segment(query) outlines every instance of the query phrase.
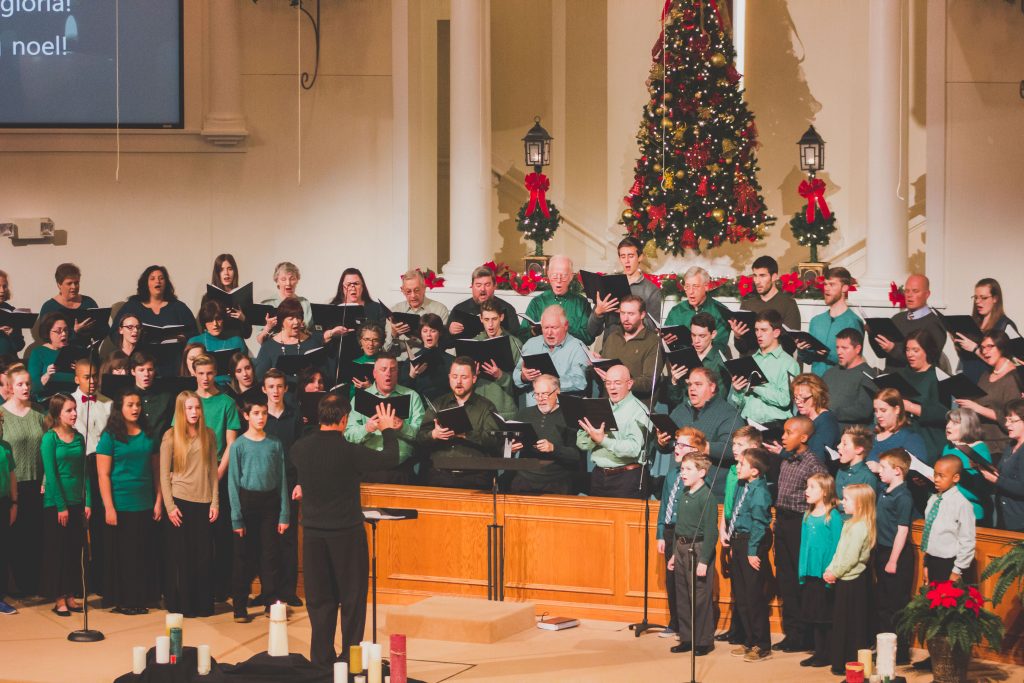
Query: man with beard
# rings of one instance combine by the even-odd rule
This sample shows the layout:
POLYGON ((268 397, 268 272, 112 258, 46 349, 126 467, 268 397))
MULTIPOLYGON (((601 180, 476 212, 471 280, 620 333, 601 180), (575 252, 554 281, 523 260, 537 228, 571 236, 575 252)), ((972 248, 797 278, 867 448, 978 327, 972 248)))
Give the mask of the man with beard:
MULTIPOLYGON (((757 313, 770 309, 778 311, 786 328, 798 331, 801 327, 800 310, 794 298, 789 294, 780 290, 778 286, 779 278, 779 265, 773 257, 765 255, 757 258, 752 264, 751 273, 755 292, 753 296, 744 297, 741 302, 741 310, 757 313)), ((749 355, 757 350, 756 344, 749 344, 744 336, 749 332, 746 325, 730 319, 729 324, 735 336, 734 342, 738 352, 743 355, 749 355)))
POLYGON ((799 360, 804 363, 810 363, 812 372, 820 377, 830 368, 840 363, 836 352, 836 338, 839 332, 851 328, 863 333, 863 321, 846 305, 852 277, 847 268, 837 267, 826 270, 823 290, 824 300, 829 309, 813 317, 810 322, 809 333, 828 348, 828 354, 816 353, 804 342, 798 342, 799 360))
MULTIPOLYGON (((607 358, 617 358, 628 368, 633 379, 633 394, 646 402, 650 401, 659 352, 660 339, 656 332, 647 329, 643 324, 646 317, 646 306, 642 299, 634 295, 623 298, 619 306, 620 327, 613 328, 607 333, 602 349, 602 355, 607 358)), ((607 371, 595 367, 595 372, 602 382, 607 378, 607 371)))

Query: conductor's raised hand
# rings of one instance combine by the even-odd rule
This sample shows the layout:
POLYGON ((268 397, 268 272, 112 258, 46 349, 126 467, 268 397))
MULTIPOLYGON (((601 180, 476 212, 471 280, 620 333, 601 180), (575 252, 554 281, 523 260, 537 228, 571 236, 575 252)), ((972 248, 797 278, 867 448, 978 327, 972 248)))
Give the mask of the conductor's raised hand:
POLYGON ((376 407, 375 417, 380 429, 400 429, 403 424, 402 418, 398 417, 394 408, 390 403, 378 403, 376 407))

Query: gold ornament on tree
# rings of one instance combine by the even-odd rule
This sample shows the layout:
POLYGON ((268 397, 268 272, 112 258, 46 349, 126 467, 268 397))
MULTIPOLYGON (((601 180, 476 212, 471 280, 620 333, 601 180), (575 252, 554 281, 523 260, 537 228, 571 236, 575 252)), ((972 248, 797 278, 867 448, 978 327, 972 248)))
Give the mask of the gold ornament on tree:
POLYGON ((727 62, 725 55, 719 52, 713 53, 710 58, 710 63, 715 67, 720 68, 725 66, 727 62))
POLYGON ((716 221, 720 223, 724 221, 725 217, 725 211, 720 208, 716 208, 712 210, 712 216, 716 221))

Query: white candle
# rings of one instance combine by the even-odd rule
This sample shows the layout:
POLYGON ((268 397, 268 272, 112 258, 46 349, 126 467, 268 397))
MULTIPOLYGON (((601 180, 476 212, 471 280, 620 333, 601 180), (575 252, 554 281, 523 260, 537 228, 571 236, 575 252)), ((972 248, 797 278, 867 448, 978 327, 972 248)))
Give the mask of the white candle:
POLYGON ((134 646, 132 652, 132 670, 134 674, 142 674, 146 667, 146 648, 143 646, 134 646))
POLYGON ((268 655, 275 657, 281 657, 288 656, 287 613, 287 606, 281 602, 276 602, 270 606, 270 618, 268 648, 268 655))
POLYGON ((183 614, 177 613, 168 613, 165 617, 165 623, 167 634, 169 636, 171 628, 183 628, 183 614))
POLYGON ((866 677, 870 677, 872 670, 872 651, 869 649, 858 649, 858 660, 864 667, 864 673, 866 677))
POLYGON ((345 662, 335 662, 333 666, 333 679, 334 683, 348 683, 348 664, 345 662))
POLYGON ((367 683, 367 680, 365 675, 357 675, 354 679, 355 683, 367 683))
POLYGON ((204 676, 209 674, 211 670, 211 658, 210 645, 198 645, 198 664, 197 669, 199 674, 204 676))
POLYGON ((285 603, 278 601, 270 606, 270 619, 273 621, 287 621, 287 606, 285 603))
POLYGON ((376 656, 371 656, 368 671, 368 683, 382 683, 382 661, 378 651, 376 656))
POLYGON ((882 677, 895 678, 895 665, 897 641, 897 636, 893 633, 880 633, 877 635, 876 648, 876 673, 882 677))
POLYGON ((170 638, 167 636, 158 636, 155 643, 156 649, 156 664, 169 664, 170 660, 170 638))
POLYGON ((370 658, 370 648, 373 642, 369 641, 361 641, 360 645, 362 657, 362 669, 367 670, 369 666, 370 658))

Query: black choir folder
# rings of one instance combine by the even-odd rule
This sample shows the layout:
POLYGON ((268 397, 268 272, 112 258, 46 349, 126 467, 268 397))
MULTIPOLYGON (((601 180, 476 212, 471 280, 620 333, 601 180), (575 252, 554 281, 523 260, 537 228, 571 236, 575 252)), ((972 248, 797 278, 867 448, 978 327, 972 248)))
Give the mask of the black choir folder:
POLYGON ((535 354, 526 354, 522 356, 523 367, 539 371, 543 374, 551 375, 555 377, 560 377, 549 354, 545 352, 535 354))
POLYGON ((483 340, 461 339, 456 340, 456 355, 463 355, 468 356, 482 365, 492 361, 504 372, 512 372, 515 367, 512 354, 510 338, 506 336, 501 336, 483 340))
POLYGON ((307 368, 314 367, 323 367, 327 362, 327 354, 323 346, 308 350, 301 354, 280 355, 275 362, 275 367, 282 372, 289 375, 293 375, 307 368))
POLYGON ((230 293, 223 289, 210 284, 206 285, 206 298, 210 300, 217 300, 225 309, 232 310, 243 310, 253 305, 253 285, 251 282, 247 284, 237 288, 230 293))
POLYGON ((472 425, 467 412, 463 406, 459 405, 436 412, 435 418, 442 428, 448 429, 457 434, 468 434, 472 429, 472 425))
POLYGON ((567 394, 561 394, 559 398, 562 408, 565 412, 566 422, 570 427, 578 425, 579 421, 587 417, 593 427, 598 428, 604 423, 606 432, 617 431, 618 427, 612 409, 612 405, 607 398, 583 398, 567 394))
POLYGON ((877 342, 877 337, 881 336, 896 344, 905 341, 905 337, 896 326, 892 319, 879 317, 877 318, 864 318, 864 323, 866 328, 868 340, 870 345, 877 357, 884 359, 887 355, 886 353, 877 342))
POLYGON ((724 361, 724 366, 730 377, 731 378, 742 378, 747 380, 751 388, 762 385, 767 384, 768 381, 760 367, 752 356, 741 356, 737 358, 724 361))
POLYGON ((38 318, 38 314, 29 312, 26 310, 16 310, 0 309, 0 327, 10 327, 14 329, 29 329, 34 326, 38 318))
POLYGON ((580 276, 586 296, 596 304, 598 297, 606 298, 610 295, 620 301, 631 294, 628 278, 623 274, 602 275, 584 270, 580 270, 580 276))
POLYGON ((408 419, 410 411, 410 395, 393 394, 387 397, 377 396, 365 390, 357 389, 355 393, 354 407, 356 411, 367 417, 375 417, 377 405, 382 404, 391 406, 394 410, 397 417, 408 419))
POLYGON ((828 356, 829 348, 819 340, 808 332, 800 330, 792 330, 788 328, 784 328, 784 334, 793 340, 794 344, 800 342, 806 343, 810 348, 807 350, 822 357, 828 356))
POLYGON ((940 321, 948 333, 954 335, 961 334, 965 337, 979 344, 984 334, 971 315, 948 315, 938 314, 940 321))
POLYGON ((679 427, 671 418, 669 415, 664 414, 652 413, 650 417, 652 423, 658 431, 668 434, 674 438, 674 436, 679 427))
MULTIPOLYGON (((919 396, 919 392, 910 385, 905 378, 895 372, 879 374, 874 377, 864 371, 865 377, 876 386, 876 392, 886 388, 895 389, 900 392, 901 396, 906 399, 911 399, 919 396)), ((869 387, 862 385, 866 390, 870 391, 869 387)))
POLYGON ((952 399, 957 399, 974 400, 984 397, 986 394, 977 384, 962 373, 960 373, 938 381, 938 388, 943 405, 949 405, 952 399))
POLYGON ((998 474, 998 468, 992 463, 985 459, 976 451, 970 446, 966 444, 955 444, 955 448, 967 457, 974 469, 987 472, 991 474, 998 474))
POLYGON ((459 339, 470 339, 484 332, 483 326, 479 316, 457 309, 453 309, 450 314, 449 319, 449 323, 457 322, 463 325, 463 331, 455 336, 459 339))
POLYGON ((366 317, 364 306, 359 304, 310 304, 312 316, 316 325, 325 330, 340 326, 353 330, 363 323, 366 317))
POLYGON ((507 420, 503 418, 497 412, 491 412, 498 425, 497 432, 509 439, 521 442, 526 447, 531 447, 536 444, 539 438, 533 425, 527 422, 515 420, 507 420))

